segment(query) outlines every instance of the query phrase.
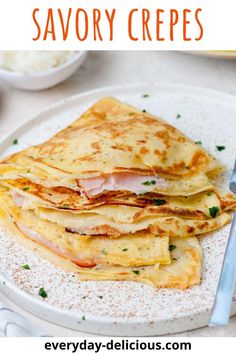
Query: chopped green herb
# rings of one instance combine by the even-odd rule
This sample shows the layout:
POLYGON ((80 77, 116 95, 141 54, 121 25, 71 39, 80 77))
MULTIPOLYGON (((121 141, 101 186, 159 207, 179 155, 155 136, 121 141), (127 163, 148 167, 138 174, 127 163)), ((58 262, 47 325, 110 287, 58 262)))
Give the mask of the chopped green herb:
POLYGON ((211 217, 214 218, 216 217, 220 210, 219 207, 214 206, 210 208, 209 207, 209 212, 211 217))
POLYGON ((176 249, 176 245, 170 245, 169 247, 169 251, 174 251, 172 250, 176 249))
POLYGON ((144 98, 148 98, 149 96, 149 94, 143 94, 142 97, 144 98))
POLYGON ((131 116, 135 115, 135 112, 130 112, 128 113, 130 117, 131 116))
POLYGON ((85 316, 82 316, 82 319, 83 321, 86 320, 85 316))
POLYGON ((195 141, 195 144, 198 145, 202 145, 202 142, 200 141, 195 141))
POLYGON ((212 194, 212 192, 207 192, 207 196, 211 196, 212 194))
POLYGON ((132 270, 133 273, 137 275, 139 274, 139 270, 132 270))
POLYGON ((48 296, 47 293, 44 288, 40 288, 38 292, 38 295, 42 297, 42 298, 46 298, 48 296))
POLYGON ((17 145, 18 143, 18 139, 14 139, 12 142, 13 145, 17 145))
POLYGON ((26 173, 30 173, 30 169, 29 168, 26 172, 26 173))
POLYGON ((22 268, 26 270, 30 270, 30 266, 27 264, 23 265, 22 264, 22 268))
POLYGON ((158 206, 166 204, 166 200, 164 199, 153 199, 153 201, 154 205, 158 206))
POLYGON ((150 180, 152 181, 146 181, 142 183, 143 185, 148 186, 155 185, 156 183, 156 181, 154 180, 150 180))
POLYGON ((101 299, 103 299, 103 296, 99 295, 98 297, 101 299))
POLYGON ((29 187, 25 187, 24 186, 23 191, 28 191, 29 189, 29 187))
POLYGON ((143 109, 142 112, 145 113, 146 113, 146 109, 143 109))
POLYGON ((147 194, 147 192, 142 192, 138 194, 141 196, 147 194))
POLYGON ((104 255, 107 255, 106 249, 105 251, 104 249, 100 252, 104 255))
POLYGON ((128 249, 129 248, 126 248, 122 249, 122 251, 127 251, 128 249))
POLYGON ((66 204, 61 207, 64 209, 69 209, 70 208, 69 205, 66 204))
POLYGON ((218 151, 221 151, 225 149, 225 146, 221 146, 217 145, 216 147, 218 151))
POLYGON ((181 117, 181 115, 179 114, 177 114, 176 119, 182 118, 181 117))
POLYGON ((171 258, 175 261, 177 261, 177 258, 173 258, 175 257, 171 258))

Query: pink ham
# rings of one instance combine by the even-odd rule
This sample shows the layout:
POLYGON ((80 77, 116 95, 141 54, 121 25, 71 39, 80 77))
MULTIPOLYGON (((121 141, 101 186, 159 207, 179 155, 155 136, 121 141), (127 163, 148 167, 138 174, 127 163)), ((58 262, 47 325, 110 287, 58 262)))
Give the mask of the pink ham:
POLYGON ((105 191, 128 191, 133 193, 138 194, 146 192, 150 192, 156 188, 166 190, 171 185, 164 178, 155 176, 146 176, 136 173, 121 172, 123 173, 115 173, 97 177, 82 179, 77 180, 79 186, 82 190, 81 191, 89 198, 95 196, 104 192, 105 191))
POLYGON ((76 257, 72 254, 66 250, 65 250, 54 244, 48 240, 47 240, 34 230, 30 229, 21 223, 17 221, 16 225, 21 232, 27 237, 33 241, 38 243, 42 245, 50 250, 54 253, 64 258, 68 259, 80 267, 89 268, 96 266, 97 265, 93 262, 89 260, 83 260, 76 257))
POLYGON ((16 192, 12 192, 12 197, 17 206, 22 207, 24 203, 25 199, 25 197, 20 194, 16 192))

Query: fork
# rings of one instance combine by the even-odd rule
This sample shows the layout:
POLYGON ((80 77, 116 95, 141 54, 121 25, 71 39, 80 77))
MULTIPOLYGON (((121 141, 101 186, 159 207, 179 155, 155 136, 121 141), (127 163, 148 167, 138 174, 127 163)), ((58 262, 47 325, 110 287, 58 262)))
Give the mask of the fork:
MULTIPOLYGON (((230 233, 224 257, 224 259, 220 277, 217 290, 213 307, 209 324, 211 326, 219 326, 228 325, 231 311, 232 301, 235 286, 236 278, 236 212, 234 212, 233 217, 230 233)), ((235 163, 230 183, 230 190, 236 195, 236 160, 235 163)))

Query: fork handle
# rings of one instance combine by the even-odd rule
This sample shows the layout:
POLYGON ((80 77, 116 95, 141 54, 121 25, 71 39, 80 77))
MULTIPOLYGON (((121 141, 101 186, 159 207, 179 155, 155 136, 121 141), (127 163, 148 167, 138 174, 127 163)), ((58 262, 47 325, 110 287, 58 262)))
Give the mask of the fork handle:
POLYGON ((233 220, 227 245, 222 268, 219 282, 212 311, 211 318, 209 324, 211 326, 219 326, 228 325, 230 316, 232 301, 236 279, 236 211, 233 216, 233 220))

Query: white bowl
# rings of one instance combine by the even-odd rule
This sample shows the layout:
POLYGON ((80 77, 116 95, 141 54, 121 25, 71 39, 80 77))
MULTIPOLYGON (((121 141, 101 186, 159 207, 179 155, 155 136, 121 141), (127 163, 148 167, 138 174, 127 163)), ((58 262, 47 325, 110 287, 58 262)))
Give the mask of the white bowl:
POLYGON ((27 74, 23 73, 8 71, 9 70, 0 69, 0 79, 1 79, 9 83, 10 85, 20 89, 29 90, 41 90, 49 88, 54 86, 60 83, 65 80, 73 74, 79 67, 83 62, 87 55, 87 51, 80 51, 74 55, 67 61, 63 64, 57 67, 52 68, 42 71, 34 73, 27 74))

